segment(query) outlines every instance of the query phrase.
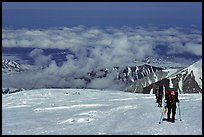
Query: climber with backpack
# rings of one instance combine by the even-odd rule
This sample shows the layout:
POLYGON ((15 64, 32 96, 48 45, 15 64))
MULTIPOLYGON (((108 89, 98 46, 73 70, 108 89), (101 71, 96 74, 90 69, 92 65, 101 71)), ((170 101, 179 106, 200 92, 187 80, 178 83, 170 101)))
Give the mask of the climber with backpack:
POLYGON ((168 88, 165 92, 165 103, 168 111, 167 114, 167 121, 174 123, 175 122, 176 108, 176 102, 178 102, 179 104, 178 94, 177 90, 174 88, 168 88), (172 117, 170 120, 170 116, 172 113, 172 117))

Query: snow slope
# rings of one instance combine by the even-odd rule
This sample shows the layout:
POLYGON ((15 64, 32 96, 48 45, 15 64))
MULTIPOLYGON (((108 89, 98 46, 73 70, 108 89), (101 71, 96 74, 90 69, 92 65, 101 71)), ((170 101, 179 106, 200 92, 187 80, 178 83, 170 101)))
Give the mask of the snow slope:
POLYGON ((174 79, 178 79, 177 83, 178 83, 180 91, 183 93, 183 92, 188 93, 193 92, 191 91, 196 92, 202 92, 202 59, 199 60, 188 67, 181 70, 175 73, 169 77, 170 81, 172 81, 174 79))
POLYGON ((103 134, 134 134, 138 135, 179 134, 185 134, 202 135, 202 94, 183 94, 179 95, 182 121, 179 121, 179 116, 177 112, 175 124, 163 120, 161 124, 159 124, 161 108, 156 107, 155 98, 154 94, 139 94, 119 91, 103 90, 77 89, 37 89, 35 90, 26 90, 11 94, 2 95, 2 134, 10 135, 13 134, 54 134, 58 135, 65 134, 69 135, 72 134, 94 135, 103 134))
POLYGON ((195 79, 201 89, 202 89, 202 59, 200 59, 200 60, 196 62, 190 66, 188 68, 188 73, 189 75, 190 71, 193 71, 193 73, 195 77, 195 79))

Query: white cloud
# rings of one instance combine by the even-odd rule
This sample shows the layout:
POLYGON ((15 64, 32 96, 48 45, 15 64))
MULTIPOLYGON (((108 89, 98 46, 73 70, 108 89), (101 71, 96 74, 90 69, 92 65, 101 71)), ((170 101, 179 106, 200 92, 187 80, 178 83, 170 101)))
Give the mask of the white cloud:
MULTIPOLYGON (((112 28, 107 28, 103 29, 96 27, 87 28, 83 26, 78 26, 71 28, 61 28, 39 29, 34 30, 22 29, 3 29, 2 34, 2 43, 3 47, 28 47, 44 49, 56 48, 59 49, 71 49, 76 51, 83 47, 90 50, 90 47, 97 49, 100 46, 104 47, 105 46, 109 46, 115 52, 111 52, 121 55, 131 53, 128 55, 131 55, 138 51, 141 54, 136 54, 137 57, 141 58, 147 55, 151 55, 153 52, 154 45, 158 43, 165 43, 173 45, 172 43, 184 42, 185 43, 191 42, 192 44, 201 43, 202 41, 202 34, 196 30, 192 30, 192 33, 186 32, 180 28, 162 28, 152 27, 146 28, 140 27, 130 28, 132 27, 112 28), (150 45, 148 50, 150 51, 146 52, 147 48, 145 47, 143 50, 143 45, 150 45)), ((182 51, 186 53, 186 50, 182 51)), ((194 52, 191 53, 194 54, 194 52)))
POLYGON ((32 50, 29 54, 29 56, 33 58, 35 62, 36 65, 45 67, 48 66, 51 60, 51 56, 49 55, 47 56, 43 55, 43 50, 41 49, 36 49, 32 50))
MULTIPOLYGON (((115 28, 111 27, 103 29, 98 27, 87 28, 83 26, 77 26, 72 28, 60 28, 38 29, 33 30, 23 29, 3 29, 2 34, 2 43, 3 47, 14 47, 35 48, 30 52, 29 56, 32 57, 37 65, 46 67, 45 69, 25 76, 18 76, 19 81, 12 76, 9 76, 5 82, 18 86, 18 85, 32 88, 33 87, 44 87, 42 85, 70 87, 76 87, 85 85, 86 82, 82 79, 74 79, 75 77, 83 75, 97 68, 101 68, 119 66, 134 65, 135 59, 142 59, 147 56, 160 56, 155 49, 156 46, 160 47, 164 46, 168 46, 169 51, 163 51, 170 55, 186 53, 196 55, 202 55, 202 32, 194 30, 190 33, 185 31, 180 28, 166 28, 151 27, 147 28, 139 27, 129 27, 115 28), (60 68, 50 55, 44 55, 44 49, 56 49, 69 49, 75 55, 67 54, 66 58, 67 60, 60 68)), ((93 80, 88 86, 94 88, 98 86, 102 88, 110 87, 114 88, 118 88, 116 83, 113 83, 112 77, 108 77, 106 78, 93 80)))
POLYGON ((202 45, 200 44, 191 43, 187 43, 185 46, 186 51, 192 54, 197 55, 201 55, 202 57, 202 45))

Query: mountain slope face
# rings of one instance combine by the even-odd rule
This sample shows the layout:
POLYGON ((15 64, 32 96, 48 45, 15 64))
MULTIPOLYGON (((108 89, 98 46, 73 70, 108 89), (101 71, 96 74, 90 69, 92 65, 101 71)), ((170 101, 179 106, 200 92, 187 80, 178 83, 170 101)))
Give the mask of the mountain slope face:
POLYGON ((163 70, 163 69, 158 67, 152 66, 145 64, 144 65, 133 67, 127 67, 121 71, 120 72, 118 76, 118 79, 129 83, 132 82, 136 81, 142 78, 147 76, 148 75, 152 73, 156 73, 155 72, 163 70))
POLYGON ((115 67, 111 69, 113 70, 109 69, 105 68, 106 69, 101 69, 97 71, 92 71, 91 73, 87 73, 91 76, 91 79, 98 78, 106 77, 108 74, 112 73, 116 73, 117 75, 117 79, 127 83, 136 81, 148 75, 153 72, 155 72, 163 69, 161 68, 152 66, 145 64, 143 65, 137 66, 125 67, 119 68, 121 67, 115 67))
POLYGON ((139 80, 128 86, 125 90, 125 91, 130 92, 145 93, 149 94, 153 86, 157 86, 161 84, 165 84, 167 79, 169 80, 169 87, 172 88, 174 87, 175 88, 180 92, 178 93, 202 93, 202 59, 200 59, 200 60, 191 65, 190 66, 178 71, 174 70, 173 69, 168 72, 167 70, 162 70, 155 73, 150 74, 147 76, 139 80), (158 76, 156 77, 153 76, 158 76))
POLYGON ((19 72, 24 71, 25 68, 20 64, 14 61, 8 60, 10 59, 5 59, 7 60, 2 60, 2 72, 6 73, 11 72, 19 72))
MULTIPOLYGON (((93 87, 90 86, 93 81, 97 80, 101 80, 106 81, 111 79, 111 83, 108 83, 107 88, 111 88, 112 84, 114 84, 116 89, 120 90, 124 90, 120 87, 126 87, 136 81, 142 79, 142 78, 147 76, 152 73, 163 70, 163 68, 153 66, 145 64, 141 65, 135 66, 129 66, 125 67, 117 66, 110 68, 103 68, 91 70, 90 72, 86 72, 83 74, 78 75, 74 75, 67 77, 65 76, 64 80, 72 78, 73 79, 77 79, 84 80, 86 84, 78 86, 77 88, 93 88, 93 87)), ((29 69, 29 67, 23 64, 20 64, 14 61, 8 60, 2 60, 2 73, 5 74, 10 74, 19 73, 23 74, 24 72, 32 70, 33 69, 29 69)), ((75 87, 70 87, 72 86, 76 86, 72 84, 69 88, 73 88, 75 87)), ((49 88, 49 84, 44 87, 49 88)), ((55 87, 52 83, 50 86, 55 87)), ((18 87, 21 88, 26 88, 24 87, 18 87)), ((99 87, 94 87, 94 88, 98 88, 99 87)))
POLYGON ((168 73, 173 73, 170 71, 173 71, 173 72, 177 70, 169 70, 169 71, 163 70, 159 70, 161 71, 154 72, 133 83, 127 86, 124 90, 127 92, 142 93, 150 94, 148 93, 150 93, 150 89, 152 88, 154 83, 158 83, 158 84, 170 74, 168 73))
POLYGON ((171 82, 170 86, 176 87, 180 92, 181 93, 202 93, 202 59, 200 59, 200 60, 196 62, 188 67, 176 73, 169 77, 170 82, 171 82))
POLYGON ((2 61, 2 73, 5 74, 21 73, 22 72, 29 71, 38 70, 39 68, 35 66, 26 64, 21 64, 13 60, 7 59, 3 60, 2 61))
MULTIPOLYGON (((88 74, 84 76, 79 78, 80 79, 84 79, 87 83, 88 84, 93 80, 101 78, 105 78, 111 76, 116 76, 113 79, 115 83, 120 82, 124 84, 126 88, 126 86, 132 84, 132 83, 141 79, 147 76, 152 73, 163 70, 163 68, 152 66, 146 64, 137 66, 123 67, 114 67, 110 69, 106 68, 97 70, 93 70, 93 71, 86 73, 88 74)), ((77 77, 76 79, 78 79, 77 77)))
MULTIPOLYGON (((72 76, 73 79, 81 79, 85 81, 85 84, 78 86, 72 85, 68 88, 91 88, 110 89, 114 89, 121 90, 129 92, 144 93, 149 94, 152 89, 153 84, 160 85, 165 83, 165 79, 169 79, 170 83, 169 87, 173 87, 178 89, 180 93, 202 93, 202 59, 195 63, 190 66, 180 70, 176 69, 163 69, 163 68, 145 64, 144 65, 132 66, 123 67, 119 66, 111 68, 94 69, 89 72, 84 72, 86 73, 76 76, 72 76), (93 87, 95 80, 109 81, 106 86, 102 87, 98 87, 101 81, 97 83, 95 87, 93 87)), ((2 60, 2 73, 7 74, 18 73, 22 72, 22 74, 28 70, 32 70, 28 65, 20 64, 14 61, 8 60, 2 60)), ((49 85, 45 85, 44 88, 55 87, 52 83, 49 85)), ((24 87, 17 87, 20 88, 26 88, 24 87)), ((67 79, 65 76, 65 81, 67 79)), ((33 88, 38 88, 37 86, 33 88)), ((63 88, 65 87, 60 87, 63 88)))

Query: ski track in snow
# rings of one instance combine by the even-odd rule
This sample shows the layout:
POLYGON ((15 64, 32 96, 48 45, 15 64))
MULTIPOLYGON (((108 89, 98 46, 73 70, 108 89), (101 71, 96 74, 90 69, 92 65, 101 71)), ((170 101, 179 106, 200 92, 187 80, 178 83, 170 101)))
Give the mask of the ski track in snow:
POLYGON ((190 134, 197 135, 202 135, 202 94, 180 94, 179 97, 180 101, 181 117, 182 121, 180 121, 178 106, 177 109, 176 122, 174 123, 163 121, 159 125, 160 115, 163 108, 156 107, 155 98, 155 94, 138 94, 119 91, 109 91, 77 89, 41 89, 37 90, 27 90, 12 94, 2 95, 2 134, 8 135, 21 134, 47 134, 68 135, 72 134, 75 135, 80 134, 91 135, 112 134, 147 135, 166 135, 164 134, 186 135, 190 134))

